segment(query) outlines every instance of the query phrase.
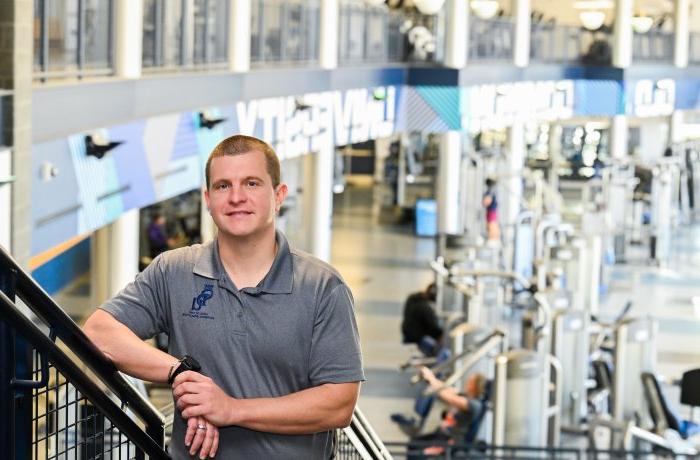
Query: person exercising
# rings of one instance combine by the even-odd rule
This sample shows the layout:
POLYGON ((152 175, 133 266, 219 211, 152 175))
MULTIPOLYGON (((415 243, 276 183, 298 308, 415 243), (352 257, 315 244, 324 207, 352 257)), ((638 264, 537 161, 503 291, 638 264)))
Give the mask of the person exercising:
MULTIPOLYGON (((458 392, 453 386, 445 386, 445 382, 436 377, 434 373, 428 368, 424 366, 420 368, 421 376, 436 393, 439 399, 449 406, 438 429, 432 433, 414 438, 414 441, 473 442, 479 423, 484 410, 484 399, 488 383, 484 373, 473 373, 466 379, 463 392, 458 392)), ((431 446, 423 450, 424 455, 441 455, 444 449, 438 446, 431 446)))
POLYGON ((487 238, 490 241, 498 241, 500 238, 500 229, 498 221, 498 205, 496 195, 496 181, 488 177, 486 180, 486 191, 483 197, 483 205, 486 210, 487 238))

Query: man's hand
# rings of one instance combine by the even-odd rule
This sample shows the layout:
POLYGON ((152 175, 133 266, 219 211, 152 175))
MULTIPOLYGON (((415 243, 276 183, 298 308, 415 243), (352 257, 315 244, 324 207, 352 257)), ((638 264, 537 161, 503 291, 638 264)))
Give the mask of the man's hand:
POLYGON ((199 458, 204 459, 208 456, 212 458, 216 455, 218 449, 219 439, 219 433, 218 428, 201 417, 192 417, 187 420, 187 430, 185 436, 185 445, 190 447, 189 453, 191 456, 195 455, 199 449, 199 458))
POLYGON ((176 406, 180 411, 183 418, 189 419, 197 417, 205 418, 210 423, 218 427, 230 425, 231 406, 234 399, 230 397, 217 385, 210 378, 195 372, 187 371, 178 375, 173 382, 173 392, 176 402, 176 406))

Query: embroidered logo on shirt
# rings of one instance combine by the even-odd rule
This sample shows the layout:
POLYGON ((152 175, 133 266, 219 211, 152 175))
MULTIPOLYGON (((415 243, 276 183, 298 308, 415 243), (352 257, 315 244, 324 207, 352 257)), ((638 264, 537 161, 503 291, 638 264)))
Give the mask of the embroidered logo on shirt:
POLYGON ((207 301, 213 297, 213 284, 205 284, 203 289, 201 293, 197 297, 193 298, 192 307, 191 309, 194 311, 199 311, 205 306, 207 301))
POLYGON ((191 308, 189 312, 183 313, 183 316, 186 316, 194 318, 214 319, 214 317, 205 312, 200 311, 206 306, 207 302, 213 297, 213 284, 205 284, 203 289, 198 296, 194 297, 192 303, 191 308))

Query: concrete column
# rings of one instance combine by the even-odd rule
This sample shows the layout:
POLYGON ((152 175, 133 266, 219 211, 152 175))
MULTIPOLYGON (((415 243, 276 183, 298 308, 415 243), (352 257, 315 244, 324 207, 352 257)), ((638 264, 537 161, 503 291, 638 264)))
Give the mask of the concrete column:
MULTIPOLYGON (((202 192, 201 204, 200 223, 200 236, 203 244, 212 240, 216 237, 217 229, 212 218, 208 209, 202 192)), ((207 186, 204 184, 203 189, 207 186)))
POLYGON ((520 211, 520 203, 522 196, 522 175, 526 154, 525 131, 525 122, 517 119, 507 131, 507 152, 504 175, 504 180, 498 182, 502 184, 499 188, 499 202, 502 204, 499 207, 499 215, 502 225, 511 226, 515 223, 517 217, 520 211))
POLYGON ((324 69, 333 69, 337 67, 338 57, 338 47, 339 7, 338 0, 321 0, 320 31, 320 66, 324 69))
POLYGON ((115 6, 115 71, 117 76, 123 78, 140 78, 142 69, 142 47, 143 25, 143 0, 119 0, 115 6))
POLYGON ((615 12, 613 42, 613 66, 619 68, 626 68, 631 65, 632 57, 632 48, 633 32, 631 22, 633 11, 633 0, 615 0, 615 12))
POLYGON ((684 142, 686 139, 684 121, 684 115, 683 111, 678 110, 674 110, 674 111, 669 118, 669 144, 684 142))
POLYGON ((229 11, 229 26, 228 49, 229 70, 233 72, 246 72, 250 69, 251 29, 251 0, 231 0, 229 11))
POLYGON ((461 224, 462 204, 460 200, 461 156, 461 133, 457 131, 449 131, 440 135, 440 144, 436 196, 437 200, 438 220, 437 230, 439 235, 456 235, 464 233, 461 224))
MULTIPOLYGON (((526 154, 525 131, 525 124, 523 120, 515 120, 513 124, 507 131, 507 149, 506 156, 498 186, 498 216, 502 234, 501 239, 507 243, 515 242, 515 223, 520 210, 520 204, 523 192, 522 177, 526 154)), ((513 244, 505 244, 503 254, 503 260, 506 267, 512 268, 514 263, 513 244)))
POLYGON ((447 4, 446 47, 445 65, 450 68, 460 69, 466 66, 469 35, 468 18, 469 11, 468 2, 463 0, 448 0, 447 4))
POLYGON ((690 36, 689 33, 689 15, 690 13, 689 0, 675 0, 674 5, 674 33, 675 37, 674 44, 674 63, 677 68, 686 68, 688 65, 689 43, 690 36))
POLYGON ((527 67, 529 63, 531 26, 531 7, 530 0, 513 0, 513 17, 515 21, 515 25, 514 62, 514 66, 522 68, 527 67))
POLYGON ((311 209, 312 217, 311 240, 310 244, 312 254, 322 260, 329 262, 331 253, 331 230, 333 199, 332 187, 333 179, 334 148, 331 144, 327 144, 314 153, 313 190, 312 200, 313 204, 311 209))
POLYGON ((99 229, 92 235, 91 270, 92 299, 93 305, 99 305, 116 294, 128 283, 133 280, 138 272, 139 244, 139 209, 134 209, 124 213, 113 223, 99 229))
POLYGON ((610 133, 611 137, 610 148, 610 157, 617 159, 625 159, 628 155, 628 147, 629 129, 627 116, 623 115, 616 115, 611 118, 610 125, 610 133))
POLYGON ((3 104, 4 113, 1 119, 4 139, 11 148, 10 158, 12 175, 16 180, 10 185, 0 186, 4 188, 10 187, 11 206, 2 208, 2 213, 9 212, 12 221, 10 250, 19 264, 26 267, 29 260, 31 248, 31 185, 34 175, 32 168, 31 151, 32 144, 31 131, 32 110, 31 105, 33 79, 32 75, 33 49, 27 43, 32 43, 34 30, 34 2, 30 0, 9 0, 0 2, 0 88, 12 91, 7 104, 3 104))

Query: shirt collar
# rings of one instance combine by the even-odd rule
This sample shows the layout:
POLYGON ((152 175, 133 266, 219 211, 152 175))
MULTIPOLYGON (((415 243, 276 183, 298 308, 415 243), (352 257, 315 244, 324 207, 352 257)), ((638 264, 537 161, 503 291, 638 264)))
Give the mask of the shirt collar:
MULTIPOLYGON (((270 269, 256 288, 247 288, 254 291, 276 294, 284 294, 292 292, 293 279, 293 265, 291 251, 286 237, 278 230, 276 230, 277 253, 270 269)), ((207 243, 202 246, 202 251, 193 268, 193 273, 211 279, 216 279, 222 282, 228 278, 220 258, 218 246, 216 240, 207 243)))

